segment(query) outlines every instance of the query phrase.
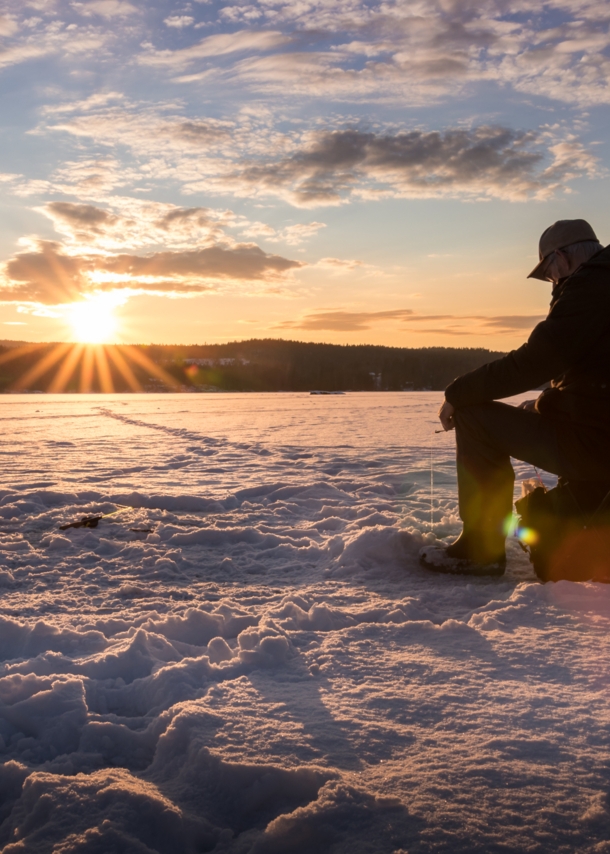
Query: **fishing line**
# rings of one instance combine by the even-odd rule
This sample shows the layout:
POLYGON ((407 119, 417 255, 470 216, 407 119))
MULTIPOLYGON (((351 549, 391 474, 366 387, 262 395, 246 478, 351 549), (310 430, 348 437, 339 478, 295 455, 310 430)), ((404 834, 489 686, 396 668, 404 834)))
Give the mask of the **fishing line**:
POLYGON ((434 523, 434 480, 433 457, 433 446, 431 443, 430 448, 430 523, 431 531, 433 531, 434 523))
POLYGON ((536 476, 540 484, 545 491, 546 491, 546 487, 536 466, 533 466, 536 476))

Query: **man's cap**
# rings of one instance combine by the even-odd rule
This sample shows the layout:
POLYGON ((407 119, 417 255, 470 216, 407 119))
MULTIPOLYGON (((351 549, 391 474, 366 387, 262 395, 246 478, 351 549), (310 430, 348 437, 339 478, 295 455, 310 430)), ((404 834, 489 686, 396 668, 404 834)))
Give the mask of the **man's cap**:
POLYGON ((590 224, 581 218, 572 220, 561 220, 556 222, 544 231, 539 241, 539 262, 527 278, 535 278, 546 281, 546 277, 542 274, 547 258, 555 251, 583 241, 594 241, 599 242, 590 224))

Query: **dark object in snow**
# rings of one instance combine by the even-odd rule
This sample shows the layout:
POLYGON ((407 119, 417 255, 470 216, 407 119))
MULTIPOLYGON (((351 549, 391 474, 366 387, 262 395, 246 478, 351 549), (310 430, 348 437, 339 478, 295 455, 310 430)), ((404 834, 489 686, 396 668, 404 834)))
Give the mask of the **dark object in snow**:
POLYGON ((537 576, 543 582, 560 580, 610 582, 610 483, 600 482, 568 481, 560 478, 556 487, 549 490, 540 485, 516 502, 515 506, 519 517, 517 535, 523 548, 527 551, 537 576))
POLYGON ((503 536, 493 535, 485 531, 476 532, 472 531, 468 532, 463 531, 457 539, 449 545, 433 546, 426 546, 420 550, 420 562, 426 568, 432 571, 448 574, 478 577, 503 575, 506 563, 505 541, 503 536))
POLYGON ((497 560, 486 562, 478 562, 467 557, 458 557, 451 553, 451 547, 426 546, 421 549, 419 553, 420 562, 423 567, 430 571, 444 574, 477 577, 498 577, 504 574, 506 562, 505 557, 499 556, 497 560))
POLYGON ((59 530, 66 530, 72 528, 79 528, 83 527, 88 528, 96 528, 99 522, 103 517, 103 515, 99 515, 95 516, 88 516, 82 517, 80 521, 74 522, 59 526, 59 530))
POLYGON ((130 531, 140 533, 150 533, 154 532, 154 528, 130 528, 130 531))

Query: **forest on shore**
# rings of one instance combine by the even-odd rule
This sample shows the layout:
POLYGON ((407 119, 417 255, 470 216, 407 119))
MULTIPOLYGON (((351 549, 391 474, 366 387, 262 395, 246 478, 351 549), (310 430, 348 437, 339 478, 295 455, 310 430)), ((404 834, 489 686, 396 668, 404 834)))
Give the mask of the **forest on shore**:
POLYGON ((0 392, 28 392, 173 391, 347 391, 442 390, 457 376, 504 355, 481 348, 405 348, 370 345, 344 345, 309 343, 277 339, 254 339, 223 344, 183 345, 103 345, 29 344, 5 341, 0 344, 0 392))

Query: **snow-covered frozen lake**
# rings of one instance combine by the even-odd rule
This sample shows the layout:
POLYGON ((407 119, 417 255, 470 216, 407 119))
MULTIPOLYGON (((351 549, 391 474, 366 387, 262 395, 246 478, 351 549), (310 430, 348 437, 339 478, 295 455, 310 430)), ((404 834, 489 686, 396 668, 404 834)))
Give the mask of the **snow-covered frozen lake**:
POLYGON ((416 559, 423 541, 458 533, 453 435, 435 434, 440 393, 377 393, 336 396, 282 395, 20 395, 1 398, 0 581, 0 843, 3 853, 224 852, 231 854, 402 854, 420 852, 610 852, 610 696, 609 648, 610 588, 599 584, 538 584, 519 546, 511 541, 505 578, 471 580, 426 574, 416 559), (59 525, 93 513, 110 514, 94 529, 59 530, 59 525))

